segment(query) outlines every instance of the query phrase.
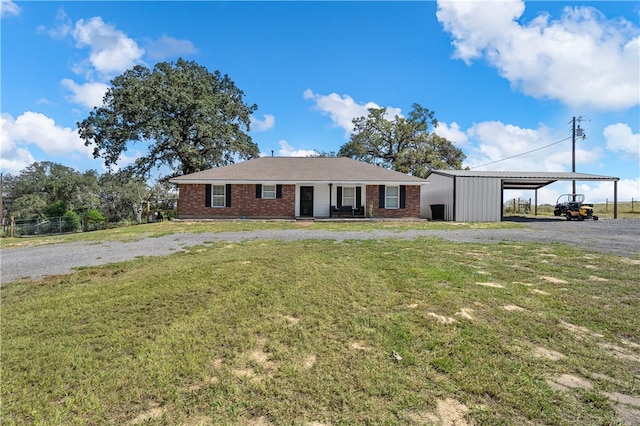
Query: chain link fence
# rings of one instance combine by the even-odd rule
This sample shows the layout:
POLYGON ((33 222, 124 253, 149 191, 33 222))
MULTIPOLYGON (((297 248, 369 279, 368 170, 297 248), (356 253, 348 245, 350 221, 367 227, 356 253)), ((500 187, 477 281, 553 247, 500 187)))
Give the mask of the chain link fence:
POLYGON ((11 223, 3 224, 0 235, 6 237, 24 237, 72 233, 80 231, 91 231, 106 228, 106 224, 102 222, 87 221, 81 218, 58 217, 27 219, 14 219, 11 223))

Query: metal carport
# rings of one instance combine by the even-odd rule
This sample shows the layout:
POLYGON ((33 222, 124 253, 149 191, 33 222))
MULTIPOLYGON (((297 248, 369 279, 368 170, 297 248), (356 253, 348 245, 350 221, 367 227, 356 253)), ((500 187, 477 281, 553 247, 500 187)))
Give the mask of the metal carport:
POLYGON ((581 173, 565 172, 517 172, 495 171, 451 170, 433 170, 426 178, 428 185, 423 186, 421 195, 423 216, 429 218, 431 205, 444 206, 444 220, 457 221, 502 221, 503 190, 535 190, 535 214, 537 214, 538 198, 537 190, 558 181, 614 181, 614 218, 617 218, 617 184, 619 178, 615 177, 581 173))

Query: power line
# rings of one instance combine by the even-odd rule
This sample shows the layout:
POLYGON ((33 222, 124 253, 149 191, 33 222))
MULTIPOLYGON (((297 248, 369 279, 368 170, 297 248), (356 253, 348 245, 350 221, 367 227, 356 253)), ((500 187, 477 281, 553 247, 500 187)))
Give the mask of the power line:
POLYGON ((572 138, 573 137, 568 137, 563 139, 547 145, 525 152, 491 162, 477 166, 473 167, 470 167, 470 169, 474 169, 486 166, 493 164, 510 159, 525 155, 533 152, 538 151, 563 142, 572 138))

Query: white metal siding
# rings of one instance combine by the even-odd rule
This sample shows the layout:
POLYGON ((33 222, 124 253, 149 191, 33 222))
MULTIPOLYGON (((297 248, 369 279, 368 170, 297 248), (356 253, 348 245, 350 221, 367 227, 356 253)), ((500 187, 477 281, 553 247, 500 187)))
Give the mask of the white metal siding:
POLYGON ((496 179, 473 177, 457 177, 455 181, 455 192, 456 204, 455 221, 480 222, 499 222, 501 218, 502 207, 501 202, 502 187, 501 180, 496 179))
POLYGON ((421 216, 428 219, 432 220, 431 204, 442 204, 445 206, 444 213, 444 219, 450 221, 454 220, 453 215, 453 178, 436 174, 431 174, 428 178, 428 184, 421 187, 421 216))

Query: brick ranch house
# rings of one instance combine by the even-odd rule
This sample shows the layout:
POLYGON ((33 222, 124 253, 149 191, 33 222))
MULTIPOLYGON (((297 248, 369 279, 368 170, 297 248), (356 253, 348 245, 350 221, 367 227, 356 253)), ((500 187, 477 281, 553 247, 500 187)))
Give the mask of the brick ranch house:
POLYGON ((296 218, 363 217, 372 216, 376 218, 420 218, 421 186, 425 184, 426 180, 344 157, 262 157, 227 166, 210 169, 174 178, 169 181, 179 186, 178 219, 252 218, 296 218))

